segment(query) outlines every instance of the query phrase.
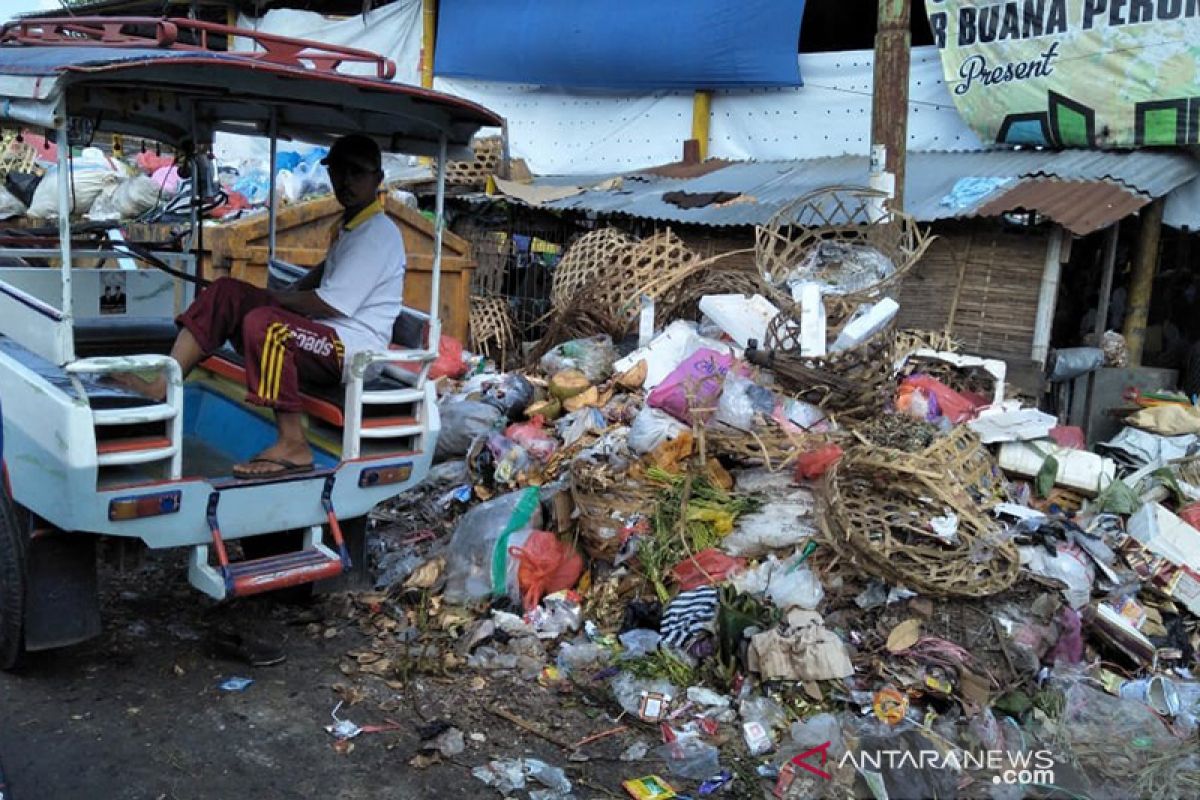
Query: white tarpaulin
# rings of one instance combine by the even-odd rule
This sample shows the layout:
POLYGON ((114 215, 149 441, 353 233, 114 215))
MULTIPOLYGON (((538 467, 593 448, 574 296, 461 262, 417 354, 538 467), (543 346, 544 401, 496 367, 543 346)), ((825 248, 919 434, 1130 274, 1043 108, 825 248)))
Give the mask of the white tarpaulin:
MULTIPOLYGON (((422 42, 421 0, 398 0, 388 5, 357 16, 341 18, 329 17, 313 12, 285 9, 272 10, 257 18, 241 16, 238 22, 239 27, 277 35, 314 40, 322 43, 357 48, 386 56, 395 62, 397 70, 395 80, 402 83, 420 85, 420 57, 422 42)), ((375 65, 345 64, 340 70, 347 73, 375 74, 375 65)), ((252 50, 253 43, 244 39, 236 39, 233 50, 252 50)))
MULTIPOLYGON (((609 174, 679 161, 684 141, 691 136, 692 92, 663 92, 638 96, 568 93, 547 88, 436 78, 436 88, 474 100, 508 118, 512 155, 525 159, 535 174, 609 174)), ((867 153, 869 149, 873 58, 871 50, 800 55, 800 64, 806 86, 798 88, 716 92, 712 99, 709 156, 734 160, 785 160, 867 153)), ((909 148, 915 150, 983 150, 979 139, 961 120, 946 89, 936 48, 914 48, 910 81, 909 148)))

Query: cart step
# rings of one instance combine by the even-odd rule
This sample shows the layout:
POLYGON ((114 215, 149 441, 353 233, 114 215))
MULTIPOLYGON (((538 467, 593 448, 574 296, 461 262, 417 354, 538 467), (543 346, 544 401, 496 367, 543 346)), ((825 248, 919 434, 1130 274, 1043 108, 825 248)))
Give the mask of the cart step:
POLYGON ((331 499, 335 476, 328 475, 320 498, 337 551, 323 545, 323 527, 315 524, 304 530, 302 546, 299 551, 233 563, 229 559, 218 521, 218 509, 221 493, 217 491, 211 493, 208 501, 207 518, 217 559, 217 565, 209 564, 209 545, 193 546, 189 562, 188 578, 192 585, 218 600, 261 593, 336 577, 349 570, 352 564, 331 499))
POLYGON ((231 596, 246 596, 312 582, 341 575, 345 571, 342 559, 322 544, 314 548, 270 557, 234 563, 224 570, 227 589, 231 596))

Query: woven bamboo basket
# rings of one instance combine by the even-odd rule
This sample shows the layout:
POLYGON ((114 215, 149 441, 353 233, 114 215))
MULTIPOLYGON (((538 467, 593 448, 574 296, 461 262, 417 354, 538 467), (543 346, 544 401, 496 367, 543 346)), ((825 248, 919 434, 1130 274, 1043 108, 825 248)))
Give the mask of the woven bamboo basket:
POLYGON ((605 465, 601 465, 577 458, 570 467, 570 484, 572 496, 578 515, 578 528, 579 540, 586 553, 593 559, 611 561, 618 552, 622 530, 638 515, 651 515, 659 488, 628 475, 616 475, 605 465))
POLYGON ((771 471, 778 471, 791 465, 799 454, 818 448, 831 442, 845 439, 845 434, 837 432, 792 434, 772 422, 750 431, 745 431, 721 424, 712 425, 704 432, 706 453, 741 464, 761 464, 771 471))
POLYGON ((472 296, 468 325, 471 349, 494 360, 499 368, 503 370, 508 362, 516 353, 517 341, 516 328, 506 299, 499 297, 472 296))
POLYGON ((983 597, 1005 590, 1015 582, 1019 568, 1019 555, 974 498, 980 486, 986 486, 993 465, 982 446, 969 434, 952 435, 917 454, 862 445, 853 447, 825 475, 823 491, 818 494, 817 512, 822 535, 833 548, 874 575, 922 593, 944 596, 983 597), (936 536, 928 521, 952 513, 957 517, 956 540, 950 542, 936 536))
POLYGON ((560 313, 566 310, 579 295, 586 293, 600 276, 606 273, 624 251, 634 244, 635 240, 615 228, 608 227, 589 232, 572 243, 555 269, 551 291, 551 305, 553 313, 560 313))
MULTIPOLYGON (((797 351, 747 349, 746 354, 748 361, 773 371, 781 386, 799 397, 845 420, 862 420, 882 412, 892 396, 895 370, 895 321, 876 334, 855 347, 818 357, 801 357, 797 351)), ((772 328, 779 319, 778 315, 768 326, 768 340, 772 328)))
MULTIPOLYGON (((902 278, 917 263, 934 238, 919 227, 913 218, 901 212, 891 212, 882 218, 878 218, 878 203, 886 197, 883 193, 863 187, 831 186, 809 193, 782 207, 767 223, 756 230, 756 263, 765 280, 778 290, 776 300, 782 310, 793 313, 790 295, 783 287, 790 280, 813 280, 838 290, 825 298, 826 314, 832 329, 838 329, 860 304, 894 295, 902 278), (859 264, 840 262, 828 264, 816 260, 806 272, 799 268, 827 242, 854 249, 866 248, 883 255, 894 267, 886 276, 864 271, 859 264)), ((775 349, 784 346, 783 342, 770 343, 775 349)))
POLYGON ((1003 497, 1005 481, 1001 469, 993 456, 975 433, 965 425, 958 425, 920 452, 912 453, 880 446, 864 437, 860 430, 853 434, 861 445, 854 448, 854 461, 860 465, 894 471, 939 484, 945 493, 963 492, 957 502, 980 511, 987 511, 1003 497))
POLYGON ((705 295, 736 294, 750 296, 767 292, 761 277, 755 271, 744 268, 726 268, 714 263, 711 267, 702 269, 679 283, 657 303, 655 317, 664 325, 680 319, 698 320, 700 316, 699 303, 705 295))

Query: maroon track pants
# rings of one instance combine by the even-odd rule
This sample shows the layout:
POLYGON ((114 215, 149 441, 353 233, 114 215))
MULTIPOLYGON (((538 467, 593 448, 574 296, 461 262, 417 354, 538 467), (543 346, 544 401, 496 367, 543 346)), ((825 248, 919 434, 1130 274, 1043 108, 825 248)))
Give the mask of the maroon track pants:
POLYGON ((332 328, 285 309, 267 291, 235 279, 221 277, 200 294, 192 305, 177 318, 177 323, 191 332, 206 355, 213 353, 229 340, 244 357, 249 402, 285 412, 299 412, 302 407, 299 386, 301 381, 312 384, 341 384, 344 346, 332 328))

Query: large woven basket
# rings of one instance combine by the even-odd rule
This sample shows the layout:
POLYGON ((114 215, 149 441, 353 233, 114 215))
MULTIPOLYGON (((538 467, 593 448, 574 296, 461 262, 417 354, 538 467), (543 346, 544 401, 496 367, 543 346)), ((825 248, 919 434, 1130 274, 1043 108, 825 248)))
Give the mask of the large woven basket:
POLYGON ((835 550, 875 576, 922 593, 944 596, 982 597, 1002 591, 1014 584, 1019 570, 1019 553, 985 512, 983 502, 993 494, 1000 473, 973 433, 962 427, 918 454, 861 444, 850 449, 825 476, 824 490, 818 496, 818 519, 823 536, 835 550), (957 518, 957 540, 949 543, 933 533, 929 520, 951 514, 957 518))
MULTIPOLYGON (((745 356, 752 363, 770 369, 775 375, 781 386, 800 398, 844 419, 853 420, 866 419, 883 411, 892 396, 895 370, 895 321, 873 336, 855 347, 818 357, 802 357, 798 350, 748 349, 745 356)), ((769 331, 780 317, 776 317, 768 327, 769 331)))
POLYGON ((845 285, 842 295, 849 307, 875 299, 892 290, 925 252, 934 237, 919 227, 913 218, 901 212, 890 212, 881 218, 878 213, 879 203, 887 196, 878 191, 863 187, 831 186, 804 195, 783 206, 763 225, 756 229, 755 261, 765 280, 774 287, 782 287, 789 278, 820 281, 827 284, 840 284, 842 279, 853 277, 846 274, 837 276, 815 272, 797 276, 796 271, 813 249, 826 242, 869 248, 879 252, 892 263, 895 271, 880 280, 870 280, 864 285, 845 285))

